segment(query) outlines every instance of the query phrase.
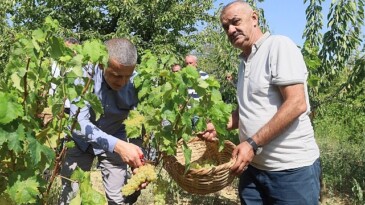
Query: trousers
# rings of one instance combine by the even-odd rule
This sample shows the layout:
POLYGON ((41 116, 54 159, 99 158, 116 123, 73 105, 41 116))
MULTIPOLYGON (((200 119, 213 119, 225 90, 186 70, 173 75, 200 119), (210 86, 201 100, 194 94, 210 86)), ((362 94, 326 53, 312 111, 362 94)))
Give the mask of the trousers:
MULTIPOLYGON (((68 149, 66 155, 64 162, 62 166, 60 174, 64 177, 69 178, 71 177, 72 173, 78 165, 83 171, 90 171, 93 161, 96 156, 98 160, 98 168, 100 169, 102 176, 102 180, 105 191, 105 194, 109 205, 113 205, 132 204, 136 201, 138 196, 141 192, 137 192, 129 197, 123 197, 121 193, 121 187, 125 184, 128 177, 127 166, 121 159, 119 155, 115 153, 108 153, 108 152, 98 155, 94 155, 93 151, 91 146, 84 152, 76 146, 75 147, 68 149)), ((62 188, 61 193, 59 199, 59 204, 64 205, 69 204, 72 199, 76 196, 79 187, 78 183, 62 178, 62 188)))
POLYGON ((268 171, 260 170, 250 165, 249 165, 247 170, 242 173, 239 184, 239 194, 242 205, 318 205, 320 197, 320 180, 321 170, 320 161, 318 158, 312 165, 303 167, 279 171, 268 171))

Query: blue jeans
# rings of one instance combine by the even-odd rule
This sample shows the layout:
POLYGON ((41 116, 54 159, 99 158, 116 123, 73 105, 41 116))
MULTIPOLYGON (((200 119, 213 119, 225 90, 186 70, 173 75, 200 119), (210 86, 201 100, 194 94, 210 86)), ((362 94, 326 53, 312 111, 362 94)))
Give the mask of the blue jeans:
POLYGON ((319 205, 320 189, 320 180, 321 170, 320 161, 318 158, 312 165, 298 168, 279 171, 266 171, 260 170, 250 165, 247 170, 241 174, 239 184, 239 195, 242 205, 319 205))

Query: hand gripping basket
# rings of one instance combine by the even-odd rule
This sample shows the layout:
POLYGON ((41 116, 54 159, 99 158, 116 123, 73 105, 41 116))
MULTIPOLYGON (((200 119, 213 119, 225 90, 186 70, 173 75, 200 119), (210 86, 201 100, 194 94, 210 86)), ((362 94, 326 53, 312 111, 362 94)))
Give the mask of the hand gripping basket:
POLYGON ((179 143, 176 156, 169 156, 165 155, 163 159, 164 163, 164 167, 169 174, 181 188, 190 193, 203 195, 219 191, 224 188, 232 182, 235 176, 230 173, 230 168, 234 163, 234 159, 232 159, 232 152, 236 145, 229 141, 224 141, 224 149, 220 152, 218 152, 218 142, 210 142, 204 141, 197 137, 196 137, 187 143, 189 147, 192 150, 191 163, 198 161, 213 159, 218 165, 209 168, 191 169, 184 174, 185 170, 185 160, 182 148, 182 143, 179 143))

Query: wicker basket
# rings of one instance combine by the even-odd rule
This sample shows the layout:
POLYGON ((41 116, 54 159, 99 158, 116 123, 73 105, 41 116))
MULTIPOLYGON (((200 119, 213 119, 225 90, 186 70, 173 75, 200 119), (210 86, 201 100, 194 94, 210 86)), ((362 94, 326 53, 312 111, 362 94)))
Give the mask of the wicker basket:
POLYGON ((219 164, 210 168, 190 169, 185 175, 185 160, 181 144, 181 142, 178 147, 176 156, 164 156, 164 167, 172 178, 174 179, 181 188, 190 193, 197 194, 207 194, 219 191, 224 188, 232 182, 235 176, 230 173, 229 169, 234 164, 234 160, 231 158, 232 152, 236 145, 229 141, 225 141, 224 149, 220 152, 218 152, 218 142, 210 142, 204 141, 197 137, 194 137, 188 144, 188 145, 192 151, 191 162, 212 159, 219 164))

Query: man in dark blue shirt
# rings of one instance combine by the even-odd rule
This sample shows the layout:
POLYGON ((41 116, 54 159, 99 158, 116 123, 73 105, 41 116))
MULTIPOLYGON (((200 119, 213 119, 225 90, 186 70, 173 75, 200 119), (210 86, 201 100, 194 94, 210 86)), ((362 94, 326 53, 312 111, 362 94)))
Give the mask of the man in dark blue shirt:
MULTIPOLYGON (((94 158, 97 157, 102 174, 103 182, 107 199, 109 205, 114 204, 126 204, 130 203, 121 195, 121 188, 126 183, 127 165, 135 168, 142 165, 141 157, 144 157, 140 147, 127 141, 125 126, 123 122, 127 117, 130 111, 136 107, 138 101, 136 92, 133 84, 134 70, 137 60, 137 52, 135 47, 128 39, 111 39, 105 43, 108 51, 109 57, 108 65, 104 67, 103 65, 89 66, 88 69, 93 69, 94 76, 90 76, 94 82, 94 92, 101 102, 105 113, 97 120, 91 106, 88 104, 81 109, 77 118, 80 126, 80 130, 73 131, 72 138, 75 142, 77 146, 67 151, 66 158, 61 171, 62 176, 69 178, 73 171, 77 166, 86 171, 90 170, 94 158)), ((68 204, 75 195, 79 185, 64 179, 63 184, 60 204, 68 204)), ((70 114, 74 116, 78 108, 75 104, 71 104, 70 114)))

